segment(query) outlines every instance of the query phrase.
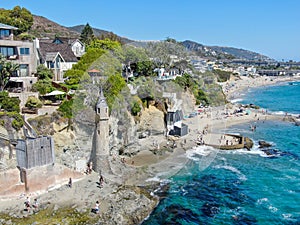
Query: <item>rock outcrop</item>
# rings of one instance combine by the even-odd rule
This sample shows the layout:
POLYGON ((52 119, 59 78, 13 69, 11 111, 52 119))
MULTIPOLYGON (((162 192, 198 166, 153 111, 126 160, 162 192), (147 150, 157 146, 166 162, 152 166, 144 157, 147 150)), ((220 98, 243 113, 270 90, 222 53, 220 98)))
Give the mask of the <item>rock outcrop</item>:
POLYGON ((273 146, 271 144, 267 142, 262 140, 262 141, 257 142, 259 143, 259 148, 267 148, 273 146))

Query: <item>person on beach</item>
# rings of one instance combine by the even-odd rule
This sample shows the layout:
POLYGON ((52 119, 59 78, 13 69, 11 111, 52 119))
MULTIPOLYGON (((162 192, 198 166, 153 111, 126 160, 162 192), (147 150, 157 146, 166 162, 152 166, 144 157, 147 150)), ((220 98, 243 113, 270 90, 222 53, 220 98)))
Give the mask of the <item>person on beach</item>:
POLYGON ((92 210, 93 213, 98 214, 99 212, 99 201, 96 201, 96 202, 95 206, 92 210))
POLYGON ((69 178, 68 187, 71 188, 72 188, 72 178, 69 178))
POLYGON ((33 207, 35 211, 38 210, 39 204, 37 198, 35 198, 32 206, 33 206, 33 207))
POLYGON ((31 207, 30 204, 30 199, 28 195, 25 202, 24 201, 25 207, 25 209, 29 212, 31 207))
POLYGON ((86 171, 87 176, 89 173, 90 175, 90 163, 88 161, 86 171))
POLYGON ((91 174, 92 172, 92 167, 93 163, 91 162, 90 161, 87 165, 86 175, 87 174, 91 174))
POLYGON ((102 188, 104 181, 104 179, 102 175, 101 174, 99 178, 99 183, 102 188))

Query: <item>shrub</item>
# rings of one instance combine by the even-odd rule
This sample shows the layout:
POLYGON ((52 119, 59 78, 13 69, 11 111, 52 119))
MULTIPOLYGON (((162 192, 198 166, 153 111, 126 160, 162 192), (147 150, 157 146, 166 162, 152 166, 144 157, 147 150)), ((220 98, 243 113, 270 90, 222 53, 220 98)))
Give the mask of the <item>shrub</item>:
POLYGON ((64 117, 70 119, 73 117, 72 107, 73 105, 73 101, 72 99, 70 100, 64 100, 62 104, 59 106, 58 111, 62 112, 63 116, 64 117))
POLYGON ((11 112, 15 112, 19 113, 20 112, 20 108, 19 106, 20 102, 19 98, 11 97, 8 96, 8 92, 3 91, 1 92, 0 93, 0 108, 4 110, 4 111, 11 112))
POLYGON ((32 89, 33 91, 37 91, 42 95, 44 95, 51 92, 52 91, 56 89, 52 86, 52 81, 48 79, 43 79, 45 80, 40 80, 34 84, 33 85, 32 89))
POLYGON ((133 103, 131 109, 131 111, 132 115, 136 116, 141 110, 141 108, 140 104, 136 101, 134 102, 133 103))
POLYGON ((25 105, 27 107, 31 109, 40 108, 42 107, 42 102, 37 98, 33 96, 30 96, 27 101, 25 105))
POLYGON ((227 71, 219 70, 218 69, 213 71, 217 76, 217 81, 220 82, 225 82, 230 79, 230 77, 232 73, 227 71))
MULTIPOLYGON (((24 124, 23 118, 22 117, 19 113, 15 112, 0 112, 0 117, 7 116, 8 116, 8 117, 13 119, 11 124, 14 129, 19 130, 21 129, 24 124)), ((3 125, 6 123, 4 121, 4 124, 3 125)), ((5 120, 1 120, 3 121, 5 120)), ((2 126, 2 123, 1 124, 2 126)))

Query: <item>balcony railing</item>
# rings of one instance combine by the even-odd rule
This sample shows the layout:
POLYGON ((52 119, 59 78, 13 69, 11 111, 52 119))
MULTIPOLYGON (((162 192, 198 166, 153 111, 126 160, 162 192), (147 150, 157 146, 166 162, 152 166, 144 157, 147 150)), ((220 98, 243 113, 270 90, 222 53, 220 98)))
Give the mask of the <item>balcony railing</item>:
POLYGON ((10 36, 0 36, 0 40, 13 40, 13 35, 8 35, 10 36))

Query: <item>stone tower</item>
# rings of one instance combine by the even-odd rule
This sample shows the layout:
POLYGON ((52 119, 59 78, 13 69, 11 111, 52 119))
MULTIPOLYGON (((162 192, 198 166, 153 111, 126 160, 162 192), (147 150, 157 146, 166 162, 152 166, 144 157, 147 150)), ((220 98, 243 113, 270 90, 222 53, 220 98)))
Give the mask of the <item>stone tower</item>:
POLYGON ((100 93, 95 109, 96 113, 95 120, 95 126, 92 149, 91 160, 89 160, 93 162, 93 169, 97 172, 102 173, 100 172, 106 171, 108 165, 106 165, 109 154, 109 109, 101 88, 100 93))

